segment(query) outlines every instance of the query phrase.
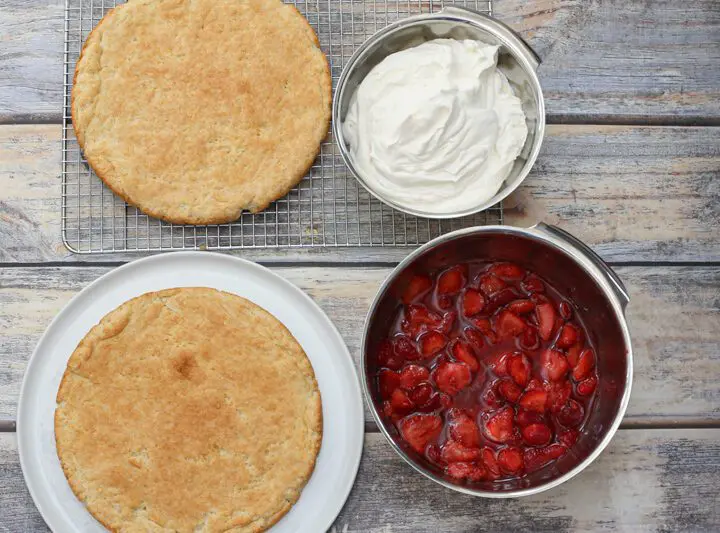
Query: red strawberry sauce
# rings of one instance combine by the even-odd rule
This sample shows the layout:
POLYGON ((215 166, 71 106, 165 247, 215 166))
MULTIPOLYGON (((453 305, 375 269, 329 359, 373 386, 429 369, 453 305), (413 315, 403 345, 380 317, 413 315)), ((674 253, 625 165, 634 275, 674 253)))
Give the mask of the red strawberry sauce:
POLYGON ((407 445, 455 480, 479 481, 517 478, 541 468, 560 458, 574 445, 591 409, 598 381, 595 352, 575 306, 540 277, 512 263, 464 263, 430 275, 418 275, 411 280, 399 303, 401 309, 376 353, 379 370, 375 384, 382 400, 382 416, 396 427, 407 445))

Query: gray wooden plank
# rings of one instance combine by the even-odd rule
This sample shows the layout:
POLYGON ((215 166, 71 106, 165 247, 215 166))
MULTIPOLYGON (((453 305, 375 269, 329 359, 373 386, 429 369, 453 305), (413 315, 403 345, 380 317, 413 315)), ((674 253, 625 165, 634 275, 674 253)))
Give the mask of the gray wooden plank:
MULTIPOLYGON (((720 267, 622 267, 617 269, 633 297, 627 313, 634 346, 635 376, 632 395, 625 423, 626 427, 654 424, 720 424, 720 391, 717 386, 717 377, 720 373, 720 320, 718 290, 720 283, 720 267)), ((41 334, 55 315, 79 290, 110 269, 106 267, 0 268, 0 415, 0 419, 13 419, 24 368, 41 334)), ((363 323, 369 305, 381 282, 390 272, 390 268, 281 267, 274 270, 308 293, 323 309, 338 328, 357 363, 363 323)), ((371 423, 371 416, 366 412, 366 422, 371 423)))
MULTIPOLYGON (((620 430, 604 453, 587 469, 564 485, 536 496, 509 500, 494 500, 475 498, 449 491, 420 476, 401 460, 378 433, 366 433, 364 455, 356 481, 348 501, 331 529, 330 533, 413 533, 511 531, 583 532, 587 531, 678 532, 717 531, 720 527, 716 488, 720 480, 720 429, 679 430, 656 429, 652 430, 620 430)), ((15 434, 0 434, 0 469, 4 486, 0 493, 0 532, 21 533, 48 531, 25 488, 18 460, 15 434)))
MULTIPOLYGON (((720 82, 716 72, 720 54, 720 8, 715 0, 663 0, 651 2, 635 0, 495 0, 495 15, 521 32, 543 59, 540 74, 547 101, 549 120, 613 121, 617 123, 632 121, 662 123, 717 122, 720 114, 720 82)), ((62 0, 0 0, 0 30, 5 48, 0 56, 0 122, 33 120, 59 121, 61 117, 63 30, 62 0)))
MULTIPOLYGON (((541 221, 558 224, 594 247, 606 260, 614 261, 718 261, 720 230, 720 128, 555 125, 548 128, 546 140, 535 168, 520 189, 506 201, 506 224, 526 227, 541 221)), ((104 262, 137 258, 139 254, 72 255, 60 241, 60 127, 51 125, 14 125, 0 127, 0 263, 33 263, 63 261, 104 262)), ((407 254, 408 248, 376 248, 338 248, 242 250, 233 253, 255 261, 397 262, 407 254)))

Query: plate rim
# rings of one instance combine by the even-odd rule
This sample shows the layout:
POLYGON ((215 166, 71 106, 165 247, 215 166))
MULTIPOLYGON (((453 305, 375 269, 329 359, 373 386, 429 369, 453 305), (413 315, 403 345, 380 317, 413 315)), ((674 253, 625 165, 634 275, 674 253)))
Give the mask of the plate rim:
MULTIPOLYGON (((27 446, 24 442, 24 426, 31 426, 30 422, 23 422, 29 376, 34 372, 41 346, 45 343, 49 332, 54 328, 64 314, 84 295, 101 285, 110 281, 139 264, 181 260, 185 257, 204 258, 234 263, 241 268, 250 268, 261 272, 297 295, 318 312, 343 348, 342 356, 347 357, 353 379, 352 384, 358 400, 353 409, 357 411, 358 441, 350 471, 352 473, 342 491, 342 504, 321 530, 328 530, 344 507, 355 484, 364 449, 365 426, 364 415, 364 400, 355 363, 345 341, 334 323, 320 306, 301 288, 264 265, 240 257, 213 251, 187 250, 185 251, 172 251, 156 254, 133 260, 111 269, 86 285, 66 302, 49 323, 38 340, 27 362, 18 396, 16 412, 16 435, 19 460, 25 485, 37 510, 50 530, 54 531, 45 518, 49 511, 40 504, 35 490, 28 481, 29 461, 27 446)), ((274 525, 267 530, 272 531, 274 525)))

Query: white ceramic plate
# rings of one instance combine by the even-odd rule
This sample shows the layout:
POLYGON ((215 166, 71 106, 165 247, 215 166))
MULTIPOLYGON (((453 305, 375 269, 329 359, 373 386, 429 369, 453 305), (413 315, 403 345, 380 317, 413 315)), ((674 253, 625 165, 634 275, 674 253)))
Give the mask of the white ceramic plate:
POLYGON ((106 531, 75 497, 66 480, 57 457, 53 426, 56 394, 69 357, 85 334, 106 314, 124 302, 143 293, 174 287, 193 286, 211 287, 240 295, 263 307, 281 321, 299 341, 312 363, 322 396, 323 438, 315 469, 299 500, 289 513, 270 530, 274 533, 317 533, 328 529, 343 506, 355 479, 362 451, 364 430, 362 400, 355 368, 347 348, 335 327, 321 309, 297 287, 264 267, 235 257, 205 252, 175 252, 140 259, 107 273, 76 295, 51 323, 38 344, 28 364, 20 394, 17 418, 17 435, 21 465, 28 488, 43 518, 55 533, 98 533, 106 531))

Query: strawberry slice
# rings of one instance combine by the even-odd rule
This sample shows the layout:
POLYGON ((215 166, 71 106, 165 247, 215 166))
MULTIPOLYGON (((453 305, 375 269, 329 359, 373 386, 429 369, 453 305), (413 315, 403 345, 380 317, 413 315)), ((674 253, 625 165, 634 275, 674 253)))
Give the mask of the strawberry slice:
POLYGON ((441 273, 437 282, 437 290, 438 294, 454 294, 460 291, 464 284, 464 268, 462 265, 453 267, 441 273))
POLYGON ((485 305, 485 299, 480 292, 472 288, 468 288, 463 296, 462 303, 464 316, 469 317, 477 314, 481 312, 485 305))
POLYGON ((402 301, 406 304, 410 303, 427 291, 432 287, 432 281, 428 276, 420 275, 415 275, 409 282, 403 294, 402 301))
POLYGON ((378 366, 398 370, 403 364, 403 358, 396 353, 391 342, 387 340, 383 340, 378 347, 377 358, 378 366))
POLYGON ((399 388, 400 384, 400 375, 396 372, 386 369, 381 369, 378 374, 378 381, 380 394, 383 399, 389 399, 395 389, 399 388))
POLYGON ((558 308, 561 317, 565 320, 569 320, 572 316, 572 309, 571 305, 567 302, 565 301, 561 301, 558 308))
POLYGON ((512 403, 516 403, 522 394, 522 389, 516 385, 513 381, 505 379, 500 382, 497 387, 498 389, 498 393, 507 400, 512 403))
POLYGON ((416 325, 422 324, 423 325, 428 325, 434 327, 440 323, 440 317, 436 314, 428 310, 428 308, 421 304, 412 304, 405 307, 405 318, 410 321, 411 324, 416 325))
POLYGON ((574 427, 579 425, 583 421, 584 415, 584 409, 579 403, 571 399, 563 407, 556 416, 558 421, 563 425, 567 427, 574 427))
POLYGON ((545 293, 545 288, 544 283, 535 275, 529 275, 521 284, 521 286, 525 292, 529 294, 534 293, 545 293))
POLYGON ((496 328, 499 338, 506 338, 515 337, 523 333, 527 325, 523 319, 509 311, 505 310, 499 314, 497 321, 496 328))
POLYGON ((511 312, 520 315, 529 313, 535 309, 535 304, 531 300, 527 299, 521 299, 510 302, 506 308, 511 312))
POLYGON ((521 432, 523 439, 528 445, 539 446, 548 444, 552 437, 552 432, 546 424, 538 423, 531 424, 523 428, 521 432))
POLYGON ((433 372, 433 378, 439 390, 453 396, 471 383, 472 377, 470 369, 466 364, 457 362, 450 362, 444 361, 437 366, 433 372))
POLYGON ((533 390, 531 391, 526 391, 520 400, 519 405, 526 410, 538 412, 544 412, 546 408, 548 396, 547 392, 543 390, 533 390))
POLYGON ((508 375, 508 362, 510 358, 514 357, 514 354, 510 352, 506 352, 497 355, 493 357, 486 362, 487 367, 492 371, 495 375, 500 377, 508 375))
POLYGON ((452 353, 455 360, 467 364, 472 372, 477 372, 479 368, 479 364, 470 345, 466 342, 460 339, 457 339, 452 346, 452 353))
POLYGON ((558 413, 565 405, 569 399, 572 392, 572 386, 569 381, 566 380, 550 384, 547 388, 549 396, 549 410, 553 413, 558 413))
POLYGON ((580 355, 578 362, 573 371, 573 378, 577 381, 581 381, 587 378, 595 365, 595 352, 591 349, 585 349, 580 355))
POLYGON ((536 314, 538 322, 538 332, 541 338, 546 341, 550 340, 554 332, 556 319, 557 317, 555 309, 551 303, 547 302, 543 302, 536 306, 536 314))
POLYGON ((528 325, 523 333, 520 338, 520 347, 527 350, 536 350, 539 346, 539 339, 536 328, 532 326, 528 325))
POLYGON ((506 287, 507 285, 506 283, 496 276, 492 274, 485 274, 480 279, 480 288, 483 293, 488 297, 493 295, 506 287))
POLYGON ((526 356, 518 353, 514 353, 508 358, 507 367, 508 372, 515 382, 515 383, 521 387, 525 387, 527 385, 530 378, 531 370, 531 366, 530 362, 526 356))
POLYGON ((540 413, 523 409, 518 409, 516 417, 516 422, 521 428, 532 424, 541 423, 545 422, 544 416, 540 413))
POLYGON ((543 383, 538 378, 532 377, 525 388, 526 391, 543 390, 545 390, 545 387, 543 383))
POLYGON ((500 467, 495 456, 495 454, 492 449, 486 447, 481 450, 482 461, 487 471, 489 479, 498 479, 500 476, 500 467))
POLYGON ((399 421, 398 426, 401 434, 403 438, 413 450, 422 454, 426 446, 439 435, 442 429, 442 420, 439 415, 431 414, 413 414, 399 421))
POLYGON ((523 468, 524 464, 523 454, 518 448, 512 447, 506 447, 498 452, 497 462, 500 467, 505 473, 512 474, 519 472, 523 468))
POLYGON ((491 386, 485 389, 481 396, 481 400, 485 405, 491 409, 495 409, 500 407, 506 403, 499 395, 495 388, 491 386))
POLYGON ((409 412, 414 406, 407 392, 400 388, 394 390, 391 396, 390 401, 391 406, 394 413, 401 414, 409 412))
POLYGON ((567 350, 567 359, 570 365, 572 369, 576 367, 579 360, 580 355, 583 349, 584 344, 582 342, 578 342, 572 346, 567 350))
POLYGON ((467 340, 476 350, 480 350, 484 345, 484 340, 482 335, 477 331, 470 327, 468 327, 463 330, 463 335, 467 340))
POLYGON ((570 367, 564 355, 560 352, 551 349, 547 349, 541 354, 540 362, 542 369, 541 371, 544 378, 550 381, 557 381, 563 379, 566 375, 570 367))
POLYGON ((569 448, 573 446, 577 440, 579 436, 579 431, 572 429, 568 429, 563 431, 558 434, 558 441, 563 445, 569 448))
POLYGON ((439 308, 444 310, 449 309, 453 306, 453 299, 451 296, 445 295, 440 295, 437 299, 437 303, 439 308))
POLYGON ((436 331, 430 331, 421 335, 419 339, 421 352, 424 357, 428 357, 434 355, 445 347, 447 343, 447 337, 436 331))
POLYGON ((453 311, 447 311, 443 316, 439 324, 437 329, 442 332, 446 334, 450 333, 454 325, 455 321, 457 317, 457 313, 453 311))
POLYGON ((484 310, 485 314, 489 315, 493 313, 498 309, 510 303, 518 298, 518 294, 513 288, 505 288, 492 296, 487 303, 484 310))
POLYGON ((514 425, 513 423, 514 411, 512 407, 505 407, 499 411, 485 423, 484 430, 486 437, 496 442, 503 443, 508 441, 514 437, 514 425))
POLYGON ((577 391, 578 395, 583 396, 588 396, 592 394, 595 390, 597 385, 597 379, 595 376, 591 376, 577 384, 577 391))
POLYGON ((475 318, 470 321, 474 326, 484 334, 492 333, 492 327, 489 319, 485 318, 475 318))
POLYGON ((400 386, 405 389, 410 390, 414 388, 422 382, 427 380, 430 374, 427 368, 417 365, 408 365, 401 370, 400 375, 400 386))
POLYGON ((461 479, 466 479, 470 481, 480 481, 486 478, 486 473, 485 468, 481 465, 476 463, 462 462, 456 462, 448 465, 446 469, 446 472, 449 477, 460 480, 461 479))
POLYGON ((394 351, 397 356, 403 360, 410 361, 421 359, 421 356, 412 340, 404 335, 397 335, 393 340, 394 351))
POLYGON ((409 396, 411 400, 416 406, 421 407, 429 406, 428 405, 432 397, 434 391, 432 386, 427 382, 422 382, 414 387, 410 392, 409 396))
POLYGON ((447 463, 476 461, 481 459, 481 451, 476 448, 468 448, 457 442, 449 440, 441 447, 441 459, 447 463))
POLYGON ((509 280, 520 280, 524 278, 525 274, 525 270, 513 263, 496 263, 490 267, 488 271, 493 274, 501 278, 509 280))
POLYGON ((529 448, 524 451, 524 460, 526 471, 531 472, 536 470, 548 464, 552 461, 560 457, 566 453, 567 448, 559 444, 552 444, 543 448, 529 448))
POLYGON ((559 335, 558 339, 555 344, 557 348, 565 349, 569 348, 575 344, 579 340, 580 333, 577 327, 572 324, 567 323, 563 326, 559 335))
POLYGON ((474 419, 465 412, 457 409, 451 409, 448 413, 449 422, 448 427, 450 438, 469 448, 475 448, 479 446, 480 442, 480 435, 478 426, 474 419))

